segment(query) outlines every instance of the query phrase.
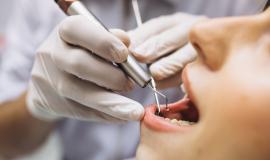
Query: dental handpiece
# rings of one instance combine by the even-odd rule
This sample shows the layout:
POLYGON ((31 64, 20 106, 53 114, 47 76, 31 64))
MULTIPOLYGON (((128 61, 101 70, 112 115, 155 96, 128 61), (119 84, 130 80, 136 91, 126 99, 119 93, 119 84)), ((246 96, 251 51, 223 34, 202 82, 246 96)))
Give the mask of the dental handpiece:
MULTIPOLYGON (((122 63, 116 63, 131 79, 141 87, 144 88, 152 81, 150 74, 143 69, 134 58, 130 55, 129 55, 126 61, 122 63)), ((96 25, 103 28, 109 32, 108 28, 89 10, 85 7, 83 3, 77 0, 55 0, 55 1, 59 6, 66 14, 71 16, 74 15, 81 15, 86 17, 92 22, 96 25)))

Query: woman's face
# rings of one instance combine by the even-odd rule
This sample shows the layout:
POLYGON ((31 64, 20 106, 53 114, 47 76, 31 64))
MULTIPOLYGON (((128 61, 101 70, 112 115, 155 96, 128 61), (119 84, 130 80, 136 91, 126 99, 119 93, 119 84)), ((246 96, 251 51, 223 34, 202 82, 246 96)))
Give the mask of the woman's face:
POLYGON ((188 97, 176 103, 171 105, 169 111, 165 110, 162 112, 163 116, 171 119, 175 118, 179 120, 193 121, 196 124, 190 124, 182 121, 176 122, 154 115, 155 107, 148 108, 144 119, 141 123, 141 140, 137 152, 137 159, 141 160, 163 160, 167 159, 172 160, 269 160, 270 154, 270 31, 270 9, 262 14, 248 17, 229 18, 206 20, 195 25, 190 34, 190 40, 198 52, 198 57, 196 61, 188 65, 183 72, 182 78, 188 97))

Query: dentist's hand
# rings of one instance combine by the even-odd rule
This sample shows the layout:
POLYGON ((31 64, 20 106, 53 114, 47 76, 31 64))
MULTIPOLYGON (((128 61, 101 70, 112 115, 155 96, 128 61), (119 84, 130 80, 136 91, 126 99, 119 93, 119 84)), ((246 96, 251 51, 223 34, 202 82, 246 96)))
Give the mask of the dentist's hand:
POLYGON ((28 109, 33 116, 43 120, 54 120, 64 117, 90 121, 113 121, 140 120, 144 113, 143 107, 138 103, 132 100, 115 93, 132 89, 132 83, 118 67, 114 66, 111 62, 115 62, 120 63, 126 60, 129 52, 123 41, 128 42, 128 36, 119 31, 114 30, 115 36, 108 33, 105 29, 97 27, 90 22, 85 18, 81 16, 73 16, 67 18, 60 24, 40 47, 37 52, 36 58, 32 72, 32 77, 28 92, 27 101, 28 109))
POLYGON ((189 31, 192 25, 198 21, 204 19, 204 17, 195 16, 181 13, 177 13, 172 15, 159 17, 151 20, 145 23, 140 27, 134 30, 129 32, 129 34, 131 41, 130 49, 135 58, 140 62, 150 64, 150 71, 152 75, 157 82, 159 88, 165 88, 174 87, 181 83, 180 79, 181 71, 186 64, 192 61, 196 58, 196 52, 192 45, 188 43, 188 37, 189 31))

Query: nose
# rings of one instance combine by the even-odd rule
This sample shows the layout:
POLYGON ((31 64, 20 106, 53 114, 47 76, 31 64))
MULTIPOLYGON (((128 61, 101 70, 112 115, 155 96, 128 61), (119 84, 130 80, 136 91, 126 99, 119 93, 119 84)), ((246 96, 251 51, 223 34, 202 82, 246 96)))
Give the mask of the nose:
POLYGON ((198 59, 201 59, 204 64, 208 66, 210 69, 215 70, 220 68, 224 62, 226 58, 226 54, 229 47, 230 41, 230 36, 227 36, 233 34, 230 26, 225 19, 225 23, 223 19, 218 19, 214 20, 205 20, 198 23, 193 26, 191 30, 189 35, 189 39, 192 44, 197 51, 198 53, 198 59))

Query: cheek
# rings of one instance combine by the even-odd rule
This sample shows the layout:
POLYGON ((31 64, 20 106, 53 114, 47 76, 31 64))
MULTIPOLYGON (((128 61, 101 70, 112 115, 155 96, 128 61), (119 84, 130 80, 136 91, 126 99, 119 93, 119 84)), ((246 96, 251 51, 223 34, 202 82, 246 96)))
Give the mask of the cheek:
POLYGON ((229 87, 224 87, 221 91, 220 97, 218 97, 220 108, 216 107, 216 109, 220 109, 226 117, 223 117, 232 121, 236 128, 236 130, 243 130, 252 132, 257 133, 261 131, 262 134, 269 133, 270 121, 270 107, 269 102, 270 96, 270 91, 263 87, 252 83, 253 82, 250 78, 250 81, 246 80, 240 80, 243 78, 239 77, 239 80, 230 81, 222 82, 226 86, 231 86, 229 87))
POLYGON ((197 142, 204 144, 208 144, 208 149, 216 150, 218 149, 230 150, 231 146, 235 146, 236 149, 232 152, 240 152, 244 150, 249 151, 255 151, 258 153, 267 152, 270 148, 270 83, 270 79, 265 81, 266 77, 254 76, 252 71, 252 75, 249 68, 247 67, 237 70, 237 67, 231 68, 227 70, 224 69, 217 72, 213 72, 199 65, 190 65, 190 71, 189 76, 192 77, 192 86, 194 90, 194 94, 197 98, 200 109, 201 125, 200 137, 197 142), (264 79, 265 84, 261 82, 260 79, 264 79))
POLYGON ((235 74, 230 70, 229 75, 222 71, 222 78, 221 74, 212 85, 216 87, 212 89, 215 95, 211 95, 211 101, 208 101, 209 107, 207 113, 207 122, 212 125, 213 133, 217 133, 221 137, 227 140, 223 143, 228 143, 235 144, 239 148, 239 152, 245 149, 247 151, 252 151, 259 153, 267 152, 270 148, 270 108, 269 104, 270 94, 270 88, 268 84, 262 85, 258 80, 260 75, 258 75, 252 79, 247 79, 244 77, 251 77, 244 74, 239 74, 240 72, 235 72, 235 74))
POLYGON ((232 114, 227 115, 236 120, 236 123, 243 124, 242 127, 238 128, 256 129, 268 131, 265 126, 269 126, 270 122, 270 84, 270 76, 268 76, 269 70, 269 66, 263 65, 262 61, 246 55, 241 57, 241 53, 239 57, 234 58, 234 61, 228 63, 220 73, 219 77, 222 77, 222 82, 215 82, 217 83, 221 83, 225 86, 221 91, 224 96, 224 100, 222 100, 223 106, 227 110, 232 114))

